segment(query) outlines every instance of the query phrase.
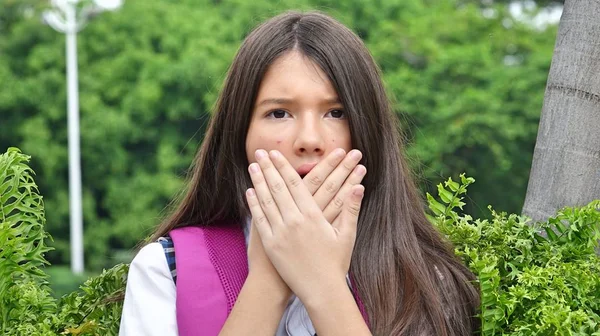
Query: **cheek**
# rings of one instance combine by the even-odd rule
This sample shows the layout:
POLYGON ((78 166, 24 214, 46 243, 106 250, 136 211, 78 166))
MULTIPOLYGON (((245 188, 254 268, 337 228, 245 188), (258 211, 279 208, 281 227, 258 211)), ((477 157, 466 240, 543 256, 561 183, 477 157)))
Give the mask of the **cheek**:
POLYGON ((281 138, 271 138, 269 139, 264 139, 263 143, 266 149, 276 149, 280 151, 282 151, 287 147, 288 143, 285 139, 281 138))
POLYGON ((257 149, 262 148, 261 146, 262 140, 262 136, 256 135, 256 133, 254 132, 249 132, 249 133, 246 139, 246 151, 248 162, 251 163, 255 162, 255 154, 254 154, 257 149))
POLYGON ((273 149, 284 144, 285 140, 280 138, 276 138, 271 136, 261 136, 263 135, 256 137, 249 142, 250 147, 255 147, 255 150, 259 148, 268 150, 269 149, 273 149))
POLYGON ((248 137, 246 141, 246 150, 249 163, 250 162, 255 162, 254 153, 257 149, 271 150, 276 149, 283 152, 287 144, 286 139, 259 135, 248 137))
POLYGON ((267 151, 273 150, 277 150, 283 154, 284 156, 289 158, 292 153, 292 143, 290 139, 286 139, 278 135, 276 136, 266 136, 261 138, 260 144, 260 148, 264 149, 267 151))
POLYGON ((352 144, 351 138, 349 130, 345 129, 343 130, 342 130, 337 133, 338 135, 333 137, 330 141, 330 145, 335 147, 336 148, 341 148, 345 150, 347 152, 353 149, 352 144))

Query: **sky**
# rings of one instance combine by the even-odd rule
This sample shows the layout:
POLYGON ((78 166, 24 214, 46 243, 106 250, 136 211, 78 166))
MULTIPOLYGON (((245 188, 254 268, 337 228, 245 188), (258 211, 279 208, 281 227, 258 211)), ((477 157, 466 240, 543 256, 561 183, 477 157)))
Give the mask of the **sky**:
POLYGON ((519 21, 529 21, 534 27, 543 28, 549 24, 556 24, 559 22, 562 12, 562 5, 557 5, 546 8, 538 9, 534 1, 515 1, 509 5, 509 9, 512 15, 519 21))

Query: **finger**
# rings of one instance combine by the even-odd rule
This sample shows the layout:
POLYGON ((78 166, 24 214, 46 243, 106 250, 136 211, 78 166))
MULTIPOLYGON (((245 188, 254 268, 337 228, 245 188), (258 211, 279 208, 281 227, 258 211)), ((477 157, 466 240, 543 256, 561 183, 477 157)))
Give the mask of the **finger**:
POLYGON ((330 174, 339 164, 346 155, 345 151, 341 148, 338 148, 333 151, 322 161, 316 166, 305 176, 304 176, 303 180, 312 196, 321 186, 323 182, 330 174))
POLYGON ((266 218, 274 231, 283 226, 283 220, 280 211, 272 195, 260 167, 257 163, 252 163, 248 168, 253 186, 254 186, 255 196, 262 210, 262 213, 266 218))
POLYGON ((357 150, 352 150, 347 154, 343 160, 327 178, 317 191, 313 194, 314 198, 320 209, 324 210, 338 192, 346 180, 353 171, 361 159, 363 154, 357 150))
POLYGON ((273 234, 271 226, 262 209, 259 201, 253 188, 249 188, 246 192, 246 197, 252 217, 252 226, 254 226, 259 233, 261 239, 269 239, 273 234))
POLYGON ((362 200, 364 196, 364 186, 360 185, 352 187, 351 191, 344 203, 343 209, 338 219, 333 224, 334 228, 336 228, 338 232, 343 233, 348 233, 355 234, 358 222, 359 215, 361 207, 362 200))
POLYGON ((323 213, 325 217, 329 223, 333 223, 335 219, 339 216, 343 208, 344 201, 349 194, 353 186, 360 184, 366 174, 366 168, 362 165, 357 165, 354 169, 343 185, 338 192, 324 209, 323 213))
POLYGON ((283 180, 296 206, 300 213, 305 214, 311 211, 321 214, 323 212, 317 206, 312 195, 302 180, 300 176, 292 166, 282 154, 275 150, 271 150, 269 155, 275 168, 276 168, 283 180))
MULTIPOLYGON (((264 150, 260 149, 255 152, 256 159, 268 187, 268 191, 278 208, 284 223, 288 223, 295 218, 299 218, 300 211, 283 178, 269 157, 268 153, 264 150)), ((260 200, 262 190, 257 189, 257 193, 260 200)), ((267 218, 270 218, 267 212, 267 218)))

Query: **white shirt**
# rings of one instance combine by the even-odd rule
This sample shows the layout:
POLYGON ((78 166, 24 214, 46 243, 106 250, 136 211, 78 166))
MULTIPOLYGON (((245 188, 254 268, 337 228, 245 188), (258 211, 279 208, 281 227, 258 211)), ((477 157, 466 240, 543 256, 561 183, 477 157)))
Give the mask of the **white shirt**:
MULTIPOLYGON (((155 242, 143 247, 130 264, 119 334, 121 336, 153 336, 178 335, 176 316, 176 288, 171 275, 161 243, 155 242)), ((275 336, 313 336, 316 332, 305 308, 300 300, 293 295, 283 315, 275 336)), ((248 226, 246 226, 244 232, 248 244, 248 226)))

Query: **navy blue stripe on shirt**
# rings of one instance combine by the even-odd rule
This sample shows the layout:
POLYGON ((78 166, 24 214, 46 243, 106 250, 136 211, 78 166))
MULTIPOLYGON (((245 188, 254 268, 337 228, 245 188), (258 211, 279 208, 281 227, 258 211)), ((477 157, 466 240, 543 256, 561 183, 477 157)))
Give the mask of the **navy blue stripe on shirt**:
POLYGON ((168 265, 171 274, 173 279, 174 283, 176 283, 177 276, 176 265, 174 245, 171 237, 162 237, 157 240, 162 246, 168 265))

